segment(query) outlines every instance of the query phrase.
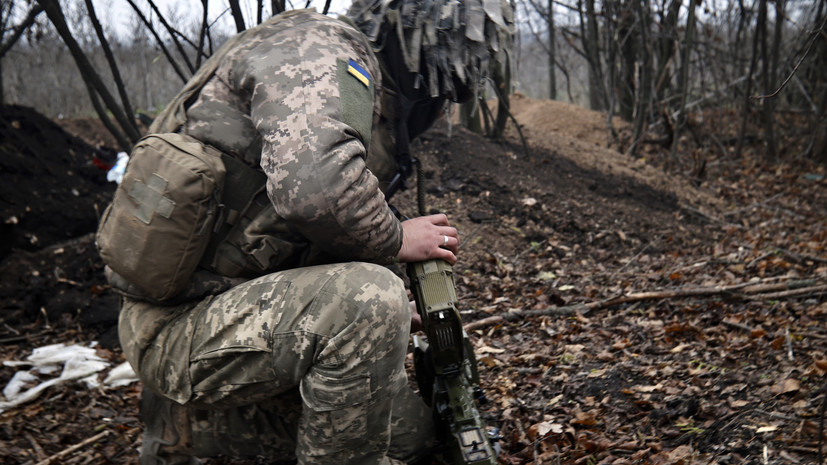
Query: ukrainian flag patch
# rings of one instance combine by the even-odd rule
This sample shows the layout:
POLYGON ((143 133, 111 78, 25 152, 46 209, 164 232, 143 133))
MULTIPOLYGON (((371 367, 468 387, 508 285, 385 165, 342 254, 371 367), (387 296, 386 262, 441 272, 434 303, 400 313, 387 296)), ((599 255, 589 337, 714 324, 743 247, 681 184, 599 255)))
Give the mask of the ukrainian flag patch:
POLYGON ((347 71, 364 85, 368 88, 370 85, 370 76, 368 72, 352 59, 349 59, 347 71))

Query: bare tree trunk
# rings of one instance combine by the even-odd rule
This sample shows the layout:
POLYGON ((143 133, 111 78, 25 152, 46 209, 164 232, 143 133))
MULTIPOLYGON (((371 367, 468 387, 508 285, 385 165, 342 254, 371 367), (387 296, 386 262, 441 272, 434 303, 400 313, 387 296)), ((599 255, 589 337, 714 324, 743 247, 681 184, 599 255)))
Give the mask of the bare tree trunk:
POLYGON ((239 0, 228 0, 233 18, 235 22, 237 32, 239 33, 245 30, 246 28, 241 9, 239 4, 239 0))
POLYGON ((92 104, 100 118, 102 123, 115 138, 122 150, 128 151, 134 141, 128 141, 110 119, 100 115, 106 115, 106 110, 102 104, 96 91, 88 80, 84 80, 84 84, 86 85, 92 104))
POLYGON ((138 128, 134 119, 135 115, 129 100, 117 63, 109 45, 95 11, 92 0, 85 0, 86 7, 91 21, 100 42, 101 46, 110 68, 111 73, 121 100, 121 102, 132 130, 126 130, 127 134, 133 131, 138 134, 138 128))
POLYGON ((637 59, 637 49, 635 41, 637 40, 636 23, 632 0, 625 3, 619 13, 618 30, 618 36, 621 61, 620 79, 618 83, 619 105, 619 116, 626 121, 633 121, 635 106, 635 74, 637 59))
POLYGON ((285 0, 271 0, 271 7, 274 16, 285 11, 285 0))
MULTIPOLYGON (((764 95, 772 94, 774 83, 771 79, 770 66, 770 59, 768 51, 767 22, 767 12, 768 6, 766 0, 762 0, 759 4, 759 9, 757 29, 756 33, 760 36, 760 44, 762 69, 761 78, 764 95)), ((764 132, 765 151, 764 156, 766 162, 771 163, 775 162, 776 158, 776 144, 774 128, 773 98, 767 98, 762 100, 761 119, 763 124, 764 132)))
POLYGON ((208 9, 209 5, 208 0, 201 0, 202 6, 202 18, 199 33, 198 44, 196 48, 196 57, 195 70, 199 69, 201 65, 203 51, 208 28, 209 27, 208 18, 208 9))
POLYGON ((649 49, 649 41, 647 32, 649 27, 649 14, 650 8, 647 0, 642 0, 636 3, 638 16, 640 35, 640 47, 641 55, 639 85, 637 96, 635 115, 633 130, 633 141, 629 151, 632 155, 636 155, 639 149, 645 128, 645 123, 649 116, 647 109, 651 104, 652 72, 651 53, 649 49))
MULTIPOLYGON (((816 85, 821 85, 820 97, 817 110, 811 126, 811 139, 808 150, 808 155, 822 163, 827 164, 827 83, 824 82, 823 71, 827 65, 827 41, 822 40, 817 45, 812 75, 816 85)), ((827 23, 827 0, 821 0, 816 13, 814 23, 816 30, 811 34, 824 34, 827 23)))
POLYGON ((493 81, 496 88, 498 100, 498 105, 496 117, 490 136, 495 139, 502 139, 508 119, 510 109, 509 96, 511 92, 511 65, 509 56, 504 65, 494 70, 493 81))
POLYGON ((600 56, 599 37, 599 30, 596 16, 594 8, 594 0, 585 0, 586 16, 584 20, 581 10, 581 31, 584 50, 589 66, 589 94, 590 108, 594 110, 604 110, 606 107, 606 101, 603 81, 603 75, 600 56))
POLYGON ((2 21, 2 28, 0 28, 0 105, 5 104, 5 98, 2 68, 2 60, 5 55, 18 41, 22 35, 34 22, 36 18, 44 9, 42 5, 38 4, 33 5, 27 14, 19 24, 8 29, 8 26, 13 8, 13 2, 3 3, 3 10, 0 14, 2 21), (8 39, 4 36, 9 29, 13 32, 8 39))
POLYGON ((188 80, 188 77, 179 66, 177 62, 166 47, 164 42, 138 7, 134 2, 134 0, 126 0, 132 7, 135 13, 143 23, 153 36, 175 72, 185 84, 188 80))
POLYGON ((555 53, 556 49, 556 30, 554 22, 553 5, 553 0, 548 0, 547 9, 548 51, 549 81, 549 100, 557 100, 556 66, 556 57, 555 53))
POLYGON ((779 57, 782 38, 783 25, 785 16, 785 0, 775 0, 775 25, 770 59, 769 70, 766 74, 765 83, 765 95, 775 94, 764 100, 764 114, 765 132, 767 136, 766 155, 767 162, 775 162, 778 156, 778 143, 775 131, 775 115, 777 95, 774 88, 778 82, 778 75, 779 57))
POLYGON ((460 125, 473 132, 481 135, 483 132, 481 117, 481 110, 480 106, 485 104, 484 100, 480 99, 475 100, 473 99, 461 104, 459 113, 460 121, 460 125))
MULTIPOLYGON (((322 12, 322 14, 327 15, 329 11, 331 3, 331 0, 326 0, 322 12)), ((308 0, 306 7, 309 7, 311 0, 308 0)))
MULTIPOLYGON (((678 34, 678 30, 677 26, 682 0, 671 0, 666 15, 663 19, 660 26, 661 31, 656 41, 656 49, 655 47, 657 68, 655 75, 657 78, 656 94, 663 100, 667 99, 669 95, 669 88, 671 84, 670 65, 675 54, 675 44, 678 34)), ((693 19, 695 13, 690 3, 689 14, 693 19)), ((688 24, 695 21, 688 19, 688 24)))
MULTIPOLYGON (((141 137, 138 131, 134 129, 129 120, 110 93, 90 62, 71 33, 67 24, 62 10, 57 0, 37 0, 44 8, 47 15, 71 53, 80 72, 90 91, 90 97, 94 98, 95 93, 100 96, 109 112, 111 112, 130 141, 134 143, 141 137)), ((122 135, 117 132, 112 134, 119 138, 119 143, 125 151, 131 146, 122 135)), ((98 110, 98 114, 102 121, 108 120, 107 114, 98 110)))
MULTIPOLYGON (((750 99, 752 91, 752 84, 757 63, 759 39, 758 25, 753 38, 753 47, 751 60, 748 75, 744 99, 744 104, 743 117, 734 157, 739 158, 743 149, 744 140, 748 121, 750 113, 750 99)), ((766 13, 766 0, 758 0, 763 7, 759 6, 759 15, 757 21, 757 25, 766 19, 761 17, 761 12, 766 13)))
POLYGON ((150 7, 155 13, 161 23, 168 32, 176 48, 181 56, 191 75, 195 73, 195 68, 192 64, 183 46, 178 39, 180 33, 167 22, 153 0, 148 0, 150 7))
POLYGON ((678 77, 678 90, 680 93, 680 102, 674 127, 674 133, 672 139, 672 157, 674 158, 681 132, 686 122, 686 114, 687 110, 686 105, 690 82, 690 58, 692 49, 694 45, 695 15, 697 0, 690 0, 687 21, 685 38, 682 52, 680 73, 678 77))
MULTIPOLYGON (((0 30, 0 60, 15 45, 25 31, 32 25, 39 14, 45 10, 41 4, 34 4, 24 19, 18 25, 11 27, 12 34, 7 40, 4 34, 8 31, 7 22, 10 18, 7 13, 3 11, 3 18, 4 24, 2 30, 0 30)), ((10 9, 12 5, 11 2, 8 4, 10 9)))

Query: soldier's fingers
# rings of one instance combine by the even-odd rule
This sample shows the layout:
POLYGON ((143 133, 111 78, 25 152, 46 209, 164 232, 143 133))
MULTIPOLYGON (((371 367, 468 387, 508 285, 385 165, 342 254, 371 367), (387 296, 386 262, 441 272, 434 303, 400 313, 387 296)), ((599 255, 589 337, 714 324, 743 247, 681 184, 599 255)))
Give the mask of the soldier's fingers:
POLYGON ((435 254, 435 258, 439 258, 444 260, 453 265, 457 262, 457 258, 455 254, 451 250, 443 248, 438 248, 435 254))

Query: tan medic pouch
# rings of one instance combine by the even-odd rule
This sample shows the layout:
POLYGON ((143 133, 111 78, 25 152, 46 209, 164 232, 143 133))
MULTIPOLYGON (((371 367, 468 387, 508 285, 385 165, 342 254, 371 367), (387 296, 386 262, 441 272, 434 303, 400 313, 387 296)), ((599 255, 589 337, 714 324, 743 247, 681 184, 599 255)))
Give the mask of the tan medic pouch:
POLYGON ((162 301, 172 298, 182 290, 197 267, 208 244, 219 211, 226 172, 221 152, 186 135, 175 133, 165 133, 146 136, 138 142, 132 151, 125 175, 100 223, 96 238, 100 256, 113 271, 141 289, 151 298, 162 301))

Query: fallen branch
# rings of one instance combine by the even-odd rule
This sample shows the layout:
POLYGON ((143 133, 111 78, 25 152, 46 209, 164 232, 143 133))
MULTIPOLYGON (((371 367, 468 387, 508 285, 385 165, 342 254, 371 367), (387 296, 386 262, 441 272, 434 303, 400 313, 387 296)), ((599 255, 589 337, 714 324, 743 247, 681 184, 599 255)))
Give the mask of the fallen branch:
POLYGON ((50 465, 53 461, 61 459, 86 446, 97 441, 110 434, 109 429, 102 432, 68 448, 53 455, 37 463, 36 465, 50 465))
POLYGON ((780 299, 794 297, 808 297, 818 295, 823 295, 827 294, 827 285, 816 285, 818 286, 813 286, 765 294, 761 294, 750 299, 755 300, 765 300, 780 299))
POLYGON ((516 321, 527 317, 538 316, 566 316, 578 313, 584 316, 591 311, 629 303, 654 300, 664 300, 680 298, 725 296, 731 298, 757 300, 776 299, 814 295, 827 293, 827 284, 814 285, 816 280, 808 279, 783 283, 765 284, 743 283, 735 285, 699 288, 676 289, 672 290, 641 292, 590 303, 534 310, 515 310, 468 323, 463 326, 466 331, 471 331, 508 321, 516 321), (787 289, 783 291, 767 293, 769 291, 776 291, 780 289, 787 289))

